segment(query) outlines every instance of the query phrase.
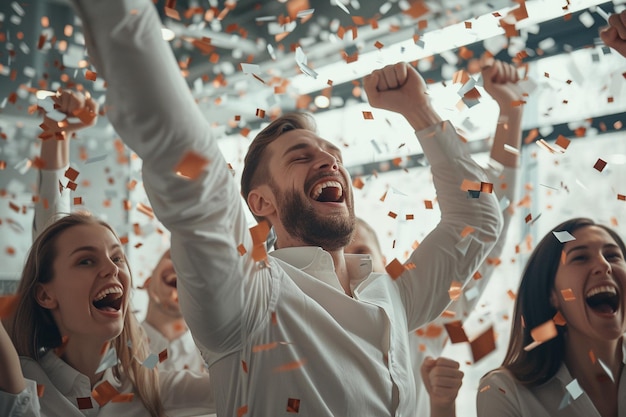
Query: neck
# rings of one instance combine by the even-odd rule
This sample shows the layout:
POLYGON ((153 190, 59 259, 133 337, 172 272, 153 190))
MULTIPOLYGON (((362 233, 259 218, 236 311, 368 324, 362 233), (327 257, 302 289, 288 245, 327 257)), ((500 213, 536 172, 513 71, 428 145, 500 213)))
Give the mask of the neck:
POLYGON ((182 317, 169 315, 160 310, 160 309, 151 302, 149 302, 148 309, 146 315, 145 321, 158 331, 169 341, 175 340, 184 334, 187 329, 186 323, 182 317))
POLYGON ((72 367, 89 378, 92 387, 102 378, 103 372, 95 373, 101 362, 102 357, 106 349, 103 348, 106 342, 82 339, 75 337, 71 337, 68 341, 64 348, 59 354, 62 360, 63 360, 72 367))
POLYGON ((335 269, 335 272, 344 291, 347 295, 352 296, 350 284, 351 279, 345 260, 343 248, 335 251, 327 251, 332 257, 335 269))
POLYGON ((622 337, 616 340, 600 341, 578 337, 576 333, 569 330, 565 336, 566 342, 565 362, 572 376, 577 379, 586 391, 596 389, 603 386, 607 383, 614 385, 606 371, 599 361, 600 361, 609 369, 614 380, 619 379, 623 365, 622 337))

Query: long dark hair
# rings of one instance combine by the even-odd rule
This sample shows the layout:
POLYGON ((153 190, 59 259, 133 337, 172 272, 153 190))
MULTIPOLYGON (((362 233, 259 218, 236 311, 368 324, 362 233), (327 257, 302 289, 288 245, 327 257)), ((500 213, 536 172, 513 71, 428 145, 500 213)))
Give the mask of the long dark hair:
POLYGON ((588 218, 573 218, 562 223, 553 228, 538 244, 531 255, 523 273, 514 309, 512 327, 507 351, 502 366, 510 371, 521 384, 528 386, 535 386, 546 382, 556 374, 561 365, 565 352, 564 328, 557 325, 558 333, 556 337, 526 352, 523 348, 533 342, 530 331, 534 328, 553 318, 557 312, 550 300, 563 248, 563 244, 552 233, 558 231, 566 231, 572 234, 577 230, 585 227, 594 226, 604 229, 614 240, 620 248, 622 254, 626 256, 626 248, 623 241, 615 231, 588 218))

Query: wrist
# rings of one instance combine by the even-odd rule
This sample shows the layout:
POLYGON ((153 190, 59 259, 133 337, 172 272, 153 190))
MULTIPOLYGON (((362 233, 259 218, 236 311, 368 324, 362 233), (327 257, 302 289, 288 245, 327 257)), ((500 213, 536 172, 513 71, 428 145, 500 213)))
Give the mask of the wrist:
POLYGON ((429 103, 421 103, 402 113, 415 131, 419 131, 442 122, 442 119, 429 103))

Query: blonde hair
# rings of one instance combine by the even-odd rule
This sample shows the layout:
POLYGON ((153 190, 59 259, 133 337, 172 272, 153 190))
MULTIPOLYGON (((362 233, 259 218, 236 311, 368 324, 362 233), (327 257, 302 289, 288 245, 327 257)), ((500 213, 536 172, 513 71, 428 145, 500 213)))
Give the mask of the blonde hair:
MULTIPOLYGON (((36 299, 36 292, 38 284, 50 282, 54 278, 53 263, 56 256, 56 243, 62 233, 75 226, 96 224, 107 228, 118 238, 113 228, 88 213, 74 213, 60 219, 48 226, 34 241, 27 257, 17 291, 18 303, 8 329, 18 354, 38 360, 48 351, 62 346, 62 336, 49 310, 40 306, 36 299)), ((157 370, 144 367, 136 358, 146 358, 149 354, 146 339, 134 314, 131 312, 127 301, 125 308, 124 325, 122 332, 110 343, 116 350, 119 361, 113 369, 114 376, 121 380, 125 377, 129 379, 142 402, 152 417, 161 417, 165 415, 160 395, 157 370)))

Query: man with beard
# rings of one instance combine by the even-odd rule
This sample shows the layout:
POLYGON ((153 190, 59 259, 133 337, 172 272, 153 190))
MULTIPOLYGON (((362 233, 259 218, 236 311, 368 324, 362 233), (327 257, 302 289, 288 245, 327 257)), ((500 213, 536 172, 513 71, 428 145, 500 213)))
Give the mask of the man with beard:
POLYGON ((277 249, 268 257, 264 245, 266 234, 261 226, 250 233, 238 191, 209 124, 199 110, 167 44, 162 40, 158 15, 150 0, 76 0, 92 62, 107 83, 108 117, 122 138, 143 160, 143 181, 155 213, 171 233, 171 254, 177 273, 181 309, 211 373, 219 416, 277 416, 297 413, 302 416, 409 416, 416 404, 414 380, 410 368, 408 332, 435 318, 450 302, 448 291, 453 281, 462 281, 471 276, 492 247, 502 225, 497 200, 480 185, 487 179, 449 123, 443 123, 430 104, 424 81, 414 68, 404 63, 386 66, 365 78, 364 86, 372 106, 402 113, 413 127, 431 164, 443 219, 410 257, 411 266, 391 268, 391 276, 372 272, 371 264, 343 254, 343 248, 350 240, 354 226, 351 180, 343 164, 340 149, 315 134, 310 116, 289 114, 274 121, 255 138, 246 157, 241 191, 253 215, 275 227, 277 249))

